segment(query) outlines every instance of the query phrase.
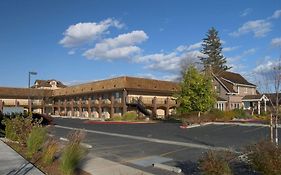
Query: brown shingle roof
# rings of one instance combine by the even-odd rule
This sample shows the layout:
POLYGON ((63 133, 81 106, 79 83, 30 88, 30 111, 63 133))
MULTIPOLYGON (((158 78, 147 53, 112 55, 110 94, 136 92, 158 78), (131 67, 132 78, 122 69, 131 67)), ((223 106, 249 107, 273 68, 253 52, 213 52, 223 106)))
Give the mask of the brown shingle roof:
POLYGON ((52 95, 52 90, 42 89, 38 89, 18 88, 4 87, 0 87, 0 97, 3 98, 9 98, 26 99, 29 95, 32 98, 39 98, 48 97, 52 95))
POLYGON ((217 72, 216 76, 230 81, 236 84, 242 84, 246 85, 255 86, 255 85, 249 82, 242 76, 240 74, 227 71, 222 71, 218 73, 217 72))
POLYGON ((56 81, 57 83, 57 87, 59 88, 63 88, 68 87, 61 82, 54 79, 50 79, 52 80, 37 80, 34 82, 38 84, 37 85, 33 85, 32 88, 47 87, 52 87, 50 83, 52 81, 56 81))
POLYGON ((238 92, 233 89, 233 84, 232 84, 224 79, 223 79, 220 77, 217 78, 222 82, 220 83, 224 83, 223 84, 226 88, 228 92, 232 93, 236 93, 238 92))
POLYGON ((180 84, 174 82, 157 80, 141 78, 134 77, 130 77, 124 76, 126 77, 120 77, 104 80, 97 81, 89 83, 71 86, 65 88, 59 89, 54 90, 53 95, 56 96, 61 96, 65 95, 78 94, 95 92, 121 89, 134 90, 146 92, 151 92, 160 93, 171 94, 171 95, 180 90, 179 85, 180 84))

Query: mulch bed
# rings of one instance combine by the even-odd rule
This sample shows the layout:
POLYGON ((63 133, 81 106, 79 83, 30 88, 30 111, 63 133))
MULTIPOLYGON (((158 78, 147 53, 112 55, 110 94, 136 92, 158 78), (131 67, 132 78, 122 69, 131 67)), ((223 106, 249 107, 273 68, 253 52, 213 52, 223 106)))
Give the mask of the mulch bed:
MULTIPOLYGON (((26 154, 27 156, 27 148, 18 144, 19 143, 9 142, 4 142, 17 152, 23 157, 27 160, 29 161, 39 169, 46 174, 51 175, 63 175, 59 168, 59 161, 58 159, 54 160, 54 162, 50 165, 47 166, 43 164, 41 158, 41 154, 40 152, 34 155, 31 160, 28 160, 26 154)), ((75 175, 91 175, 90 173, 86 172, 81 169, 77 168, 75 172, 75 175)))

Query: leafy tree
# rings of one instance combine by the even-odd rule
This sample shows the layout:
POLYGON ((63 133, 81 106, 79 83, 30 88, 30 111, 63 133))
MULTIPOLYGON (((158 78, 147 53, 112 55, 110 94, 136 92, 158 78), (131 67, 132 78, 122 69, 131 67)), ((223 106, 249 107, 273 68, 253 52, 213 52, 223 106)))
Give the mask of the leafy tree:
POLYGON ((190 66, 186 71, 180 84, 181 88, 181 92, 177 95, 178 101, 180 102, 180 106, 177 109, 179 113, 186 113, 194 111, 199 111, 198 115, 200 116, 200 112, 204 112, 212 108, 215 102, 215 97, 211 80, 211 77, 202 73, 199 72, 194 66, 190 66))
POLYGON ((206 55, 205 57, 200 57, 201 62, 202 62, 205 69, 211 68, 215 73, 218 71, 223 70, 227 70, 231 68, 226 65, 227 62, 225 57, 223 56, 222 52, 222 48, 220 39, 218 35, 218 31, 213 27, 210 29, 209 29, 206 35, 206 38, 203 39, 201 54, 202 53, 206 55))

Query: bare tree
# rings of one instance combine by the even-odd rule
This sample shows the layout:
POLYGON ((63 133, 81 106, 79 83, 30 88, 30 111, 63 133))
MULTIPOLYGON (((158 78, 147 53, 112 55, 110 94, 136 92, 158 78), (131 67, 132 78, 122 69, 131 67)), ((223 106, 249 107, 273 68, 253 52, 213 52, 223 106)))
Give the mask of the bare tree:
POLYGON ((271 93, 273 94, 269 96, 269 100, 271 107, 272 105, 271 114, 271 119, 270 124, 271 126, 270 131, 271 139, 272 143, 274 141, 277 145, 278 143, 278 126, 279 110, 280 96, 279 98, 281 87, 281 57, 280 57, 276 64, 277 65, 272 66, 270 70, 261 72, 259 74, 259 80, 257 83, 259 86, 259 90, 260 90, 264 93, 271 93), (273 130, 273 126, 274 126, 275 132, 274 134, 273 130))

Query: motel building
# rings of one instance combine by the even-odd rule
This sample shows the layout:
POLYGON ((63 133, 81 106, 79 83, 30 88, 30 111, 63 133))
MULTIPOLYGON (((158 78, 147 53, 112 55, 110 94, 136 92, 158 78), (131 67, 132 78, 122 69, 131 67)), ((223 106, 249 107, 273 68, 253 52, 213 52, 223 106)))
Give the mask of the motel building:
MULTIPOLYGON (((121 116, 127 112, 134 111, 143 116, 151 117, 164 118, 175 113, 175 109, 179 105, 173 95, 181 90, 179 84, 174 82, 141 78, 124 76, 115 78, 92 82, 78 85, 68 86, 63 85, 60 81, 54 80, 36 80, 34 84, 31 88, 0 87, 0 112, 6 107, 23 107, 27 112, 31 106, 32 112, 64 116, 72 116, 86 118, 105 119, 117 116, 121 116)), ((224 111, 239 108, 252 111, 252 113, 259 114, 266 109, 268 98, 264 95, 258 93, 256 89, 256 85, 250 83, 243 77, 239 74, 227 71, 224 71, 219 74, 213 75, 213 82, 214 90, 217 95, 217 102, 214 107, 224 111)))

